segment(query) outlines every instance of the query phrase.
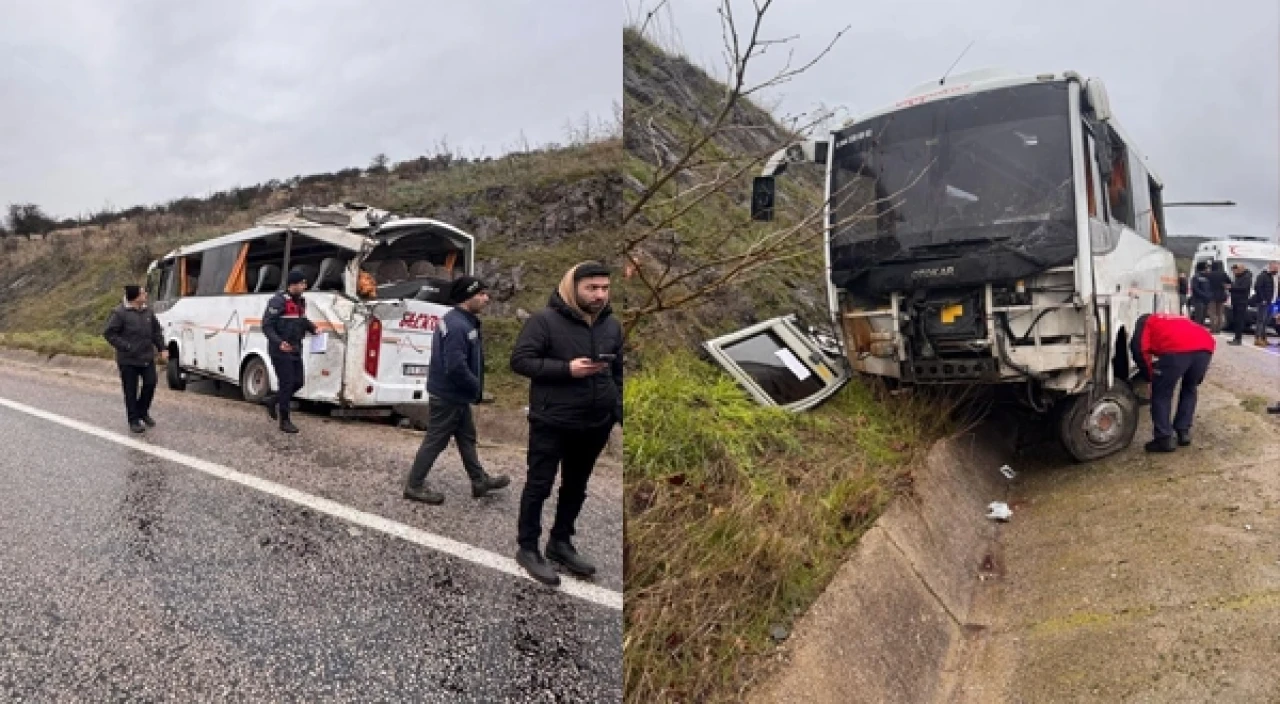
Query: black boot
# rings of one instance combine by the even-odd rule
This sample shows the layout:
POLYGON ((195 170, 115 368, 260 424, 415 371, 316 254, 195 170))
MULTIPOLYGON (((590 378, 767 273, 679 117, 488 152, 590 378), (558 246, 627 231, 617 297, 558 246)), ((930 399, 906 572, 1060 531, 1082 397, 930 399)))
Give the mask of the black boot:
POLYGON ((1170 453, 1176 450, 1172 436, 1165 438, 1154 439, 1145 445, 1146 452, 1151 453, 1170 453))
POLYGON ((292 423, 288 417, 280 418, 279 427, 282 432, 290 434, 297 434, 299 431, 292 423))
POLYGON ((529 550, 521 548, 516 555, 516 562, 532 577, 536 580, 547 585, 556 586, 560 584, 560 578, 551 565, 535 550, 529 550))
POLYGON ((130 430, 135 433, 143 433, 146 429, 145 425, 140 421, 137 420, 130 422, 130 430))
POLYGON ((1278 402, 1269 406, 1266 409, 1269 414, 1280 414, 1280 402, 1278 402))
POLYGON ((267 396, 263 402, 269 416, 273 421, 277 421, 278 419, 277 399, 273 396, 267 396))
POLYGON ((560 564, 573 573, 582 576, 589 576, 594 575, 597 569, 593 564, 580 555, 569 541, 552 540, 548 541, 546 552, 547 558, 560 564))
POLYGON ((496 476, 488 476, 478 482, 472 482, 472 494, 474 498, 480 498, 495 490, 503 488, 509 485, 510 481, 509 477, 501 474, 496 476))
POLYGON ((403 498, 433 505, 439 505, 443 503, 445 498, 443 494, 425 487, 413 487, 406 485, 403 492, 403 498))
POLYGON ((141 416, 141 420, 147 427, 152 428, 156 427, 156 422, 149 414, 141 416))
POLYGON ((1183 447, 1190 446, 1192 442, 1191 434, 1189 430, 1177 431, 1177 445, 1183 447))

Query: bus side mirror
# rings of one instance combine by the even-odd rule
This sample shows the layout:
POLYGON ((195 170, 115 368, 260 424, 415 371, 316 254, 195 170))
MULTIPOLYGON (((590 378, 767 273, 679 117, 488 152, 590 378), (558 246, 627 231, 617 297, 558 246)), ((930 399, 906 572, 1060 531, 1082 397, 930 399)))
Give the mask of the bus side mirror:
POLYGON ((774 176, 758 176, 753 179, 751 209, 751 218, 755 221, 772 221, 774 208, 776 186, 774 176))

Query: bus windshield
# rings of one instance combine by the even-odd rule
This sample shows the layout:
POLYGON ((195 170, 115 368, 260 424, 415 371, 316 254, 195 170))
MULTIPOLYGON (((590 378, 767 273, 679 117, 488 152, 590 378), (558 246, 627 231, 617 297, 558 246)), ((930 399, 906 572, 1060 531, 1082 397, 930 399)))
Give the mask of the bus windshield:
POLYGON ((1003 248, 1015 247, 1033 258, 1042 243, 1055 250, 1074 242, 1075 225, 1067 84, 1057 82, 1015 86, 919 105, 853 125, 836 134, 832 178, 832 254, 864 260, 863 266, 890 259, 903 260, 938 254, 970 252, 997 243, 1003 248))

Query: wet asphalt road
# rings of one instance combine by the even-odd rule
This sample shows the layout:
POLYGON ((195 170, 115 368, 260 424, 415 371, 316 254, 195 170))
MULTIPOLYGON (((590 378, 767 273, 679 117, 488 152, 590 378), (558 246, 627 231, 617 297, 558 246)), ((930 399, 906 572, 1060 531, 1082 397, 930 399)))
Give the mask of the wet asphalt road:
MULTIPOLYGON (((0 701, 526 701, 605 702, 621 700, 621 613, 298 505, 5 407, 0 411, 0 644, 0 701)), ((495 498, 473 501, 455 457, 445 457, 436 482, 449 498, 439 509, 402 502, 396 490, 421 434, 300 415, 301 436, 287 437, 275 432, 258 408, 201 393, 165 391, 152 412, 162 426, 145 435, 147 441, 498 553, 510 555, 521 459, 516 448, 481 448, 490 469, 513 474, 513 486, 495 498)), ((0 371, 0 396, 116 432, 124 427, 116 388, 110 381, 10 368, 0 371)), ((583 512, 577 544, 603 567, 597 585, 621 588, 620 489, 605 466, 583 512)))

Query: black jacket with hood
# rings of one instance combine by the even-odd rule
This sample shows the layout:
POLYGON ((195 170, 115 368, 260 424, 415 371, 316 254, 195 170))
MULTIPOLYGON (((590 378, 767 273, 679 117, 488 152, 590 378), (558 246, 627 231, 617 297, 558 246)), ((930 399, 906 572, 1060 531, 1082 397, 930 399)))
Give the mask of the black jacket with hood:
POLYGON ((165 348, 162 328, 149 307, 136 308, 123 303, 110 314, 103 336, 115 350, 118 364, 129 366, 147 366, 154 365, 156 355, 165 348))
POLYGON ((531 420, 566 429, 596 428, 622 421, 623 389, 623 338, 621 326, 607 305, 592 319, 565 298, 573 295, 575 284, 572 275, 577 266, 566 275, 557 292, 553 293, 547 306, 526 321, 515 343, 510 360, 512 371, 531 379, 529 415, 531 420), (574 378, 570 372, 570 361, 579 358, 595 359, 601 352, 615 355, 608 371, 582 378, 574 378))

